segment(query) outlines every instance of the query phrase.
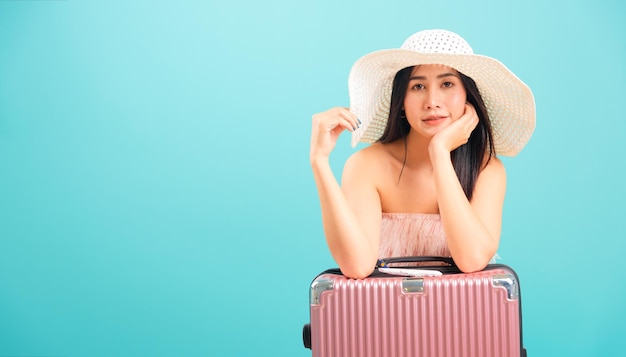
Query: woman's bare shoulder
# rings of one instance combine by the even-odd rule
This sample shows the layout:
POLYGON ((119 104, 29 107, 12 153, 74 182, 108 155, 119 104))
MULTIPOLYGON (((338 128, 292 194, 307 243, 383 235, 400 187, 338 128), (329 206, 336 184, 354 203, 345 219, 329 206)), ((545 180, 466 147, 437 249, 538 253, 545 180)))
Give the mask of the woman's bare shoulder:
POLYGON ((349 157, 345 165, 347 169, 354 169, 363 172, 374 172, 381 169, 383 166, 388 164, 390 156, 389 146, 379 143, 375 143, 358 151, 349 157))
POLYGON ((375 143, 352 154, 345 163, 341 182, 349 184, 364 184, 368 183, 377 187, 385 180, 384 174, 390 172, 390 160, 391 156, 389 146, 389 144, 375 143))
POLYGON ((505 174, 505 167, 501 160, 495 156, 493 156, 487 160, 489 161, 487 162, 483 171, 487 170, 503 175, 505 174))
POLYGON ((478 178, 480 182, 498 183, 496 182, 505 183, 506 181, 506 172, 505 167, 501 160, 494 156, 488 161, 483 169, 480 173, 478 178))

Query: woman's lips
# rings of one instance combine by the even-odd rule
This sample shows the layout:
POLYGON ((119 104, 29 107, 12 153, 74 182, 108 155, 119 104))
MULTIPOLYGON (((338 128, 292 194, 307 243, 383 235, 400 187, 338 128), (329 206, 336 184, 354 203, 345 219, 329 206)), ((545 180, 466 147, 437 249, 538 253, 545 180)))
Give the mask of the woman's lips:
POLYGON ((425 124, 433 126, 439 125, 441 123, 448 117, 445 116, 428 116, 421 120, 425 123, 425 124))

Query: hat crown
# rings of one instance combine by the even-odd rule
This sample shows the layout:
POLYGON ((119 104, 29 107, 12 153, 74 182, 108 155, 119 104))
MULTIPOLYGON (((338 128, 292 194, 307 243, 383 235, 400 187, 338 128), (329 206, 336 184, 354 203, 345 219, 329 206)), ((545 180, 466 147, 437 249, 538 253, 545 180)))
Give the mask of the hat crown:
POLYGON ((402 44, 401 48, 423 53, 439 53, 469 55, 473 54, 473 51, 469 44, 461 37, 454 32, 443 30, 425 30, 416 33, 411 36, 402 44))

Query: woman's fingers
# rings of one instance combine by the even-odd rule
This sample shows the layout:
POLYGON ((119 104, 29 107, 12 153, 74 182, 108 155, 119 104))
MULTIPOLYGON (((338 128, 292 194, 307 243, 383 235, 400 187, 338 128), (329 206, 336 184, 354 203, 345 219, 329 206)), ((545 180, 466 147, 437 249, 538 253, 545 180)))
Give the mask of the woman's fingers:
POLYGON ((338 127, 351 131, 353 131, 361 125, 357 117, 346 108, 334 108, 328 111, 316 114, 313 117, 314 125, 329 131, 336 129, 338 127))
POLYGON ((360 125, 360 120, 357 118, 355 114, 351 112, 348 108, 339 108, 339 115, 348 122, 353 131, 357 129, 360 125))
POLYGON ((313 115, 312 120, 311 149, 311 158, 320 156, 327 157, 333 149, 336 143, 338 136, 345 130, 352 132, 359 126, 359 122, 355 115, 346 108, 336 107, 320 113, 313 115))
POLYGON ((463 128, 464 126, 464 131, 467 141, 473 131, 476 127, 479 121, 479 119, 475 109, 471 104, 465 104, 465 114, 459 119, 464 119, 463 128))
POLYGON ((469 104, 466 104, 464 114, 444 128, 431 139, 431 143, 436 147, 443 148, 449 152, 453 151, 460 146, 467 143, 471 134, 476 127, 479 119, 473 106, 469 104))

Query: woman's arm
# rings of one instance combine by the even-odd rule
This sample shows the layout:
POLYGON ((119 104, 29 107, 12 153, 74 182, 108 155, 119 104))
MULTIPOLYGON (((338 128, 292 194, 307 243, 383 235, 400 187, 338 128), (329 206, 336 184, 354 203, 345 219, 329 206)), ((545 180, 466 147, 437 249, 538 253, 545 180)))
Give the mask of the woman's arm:
POLYGON ((506 186, 506 177, 504 165, 494 156, 479 174, 473 194, 471 202, 467 199, 456 174, 450 158, 450 152, 457 147, 465 143, 478 122, 478 118, 473 108, 469 105, 464 115, 432 138, 429 147, 429 152, 432 163, 439 210, 451 255, 458 267, 465 272, 477 271, 485 267, 496 252, 499 244, 503 205, 506 186))
POLYGON ((373 271, 377 258, 381 216, 380 209, 380 202, 377 191, 369 178, 362 151, 355 154, 346 162, 344 169, 342 187, 338 183, 329 165, 329 155, 340 132, 346 129, 345 125, 353 115, 344 108, 336 108, 329 111, 315 115, 313 119, 313 124, 310 160, 319 196, 325 237, 331 253, 345 276, 353 278, 364 278, 373 271))
POLYGON ((483 269, 496 252, 499 244, 503 206, 506 184, 506 176, 504 167, 498 159, 493 157, 485 168, 480 173, 476 184, 471 202, 469 202, 460 184, 448 155, 436 160, 434 172, 440 213, 450 253, 458 267, 465 272, 477 271, 483 269))

